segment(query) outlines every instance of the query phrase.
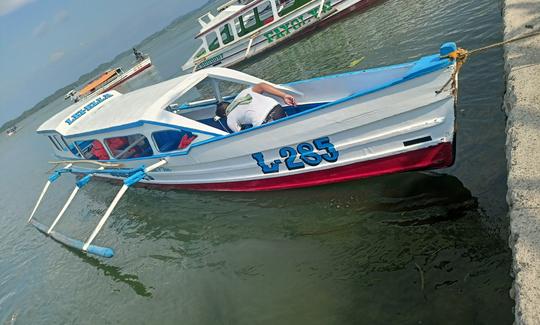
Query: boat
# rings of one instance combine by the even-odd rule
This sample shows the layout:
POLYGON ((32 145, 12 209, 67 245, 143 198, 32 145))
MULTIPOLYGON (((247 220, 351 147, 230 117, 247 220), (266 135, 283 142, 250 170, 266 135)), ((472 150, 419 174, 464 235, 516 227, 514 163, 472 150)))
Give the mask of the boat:
POLYGON ((200 40, 202 44, 200 46, 182 67, 183 70, 191 70, 195 71, 212 66, 229 67, 293 38, 312 30, 317 26, 328 23, 354 11, 362 10, 374 4, 377 0, 257 0, 246 3, 240 0, 236 0, 221 6, 216 15, 209 12, 197 19, 202 28, 195 38, 200 40))
POLYGON ((146 55, 144 55, 134 49, 134 52, 137 62, 132 68, 124 72, 122 68, 120 67, 107 70, 97 77, 89 82, 78 91, 72 90, 65 95, 64 99, 70 99, 74 102, 78 102, 84 99, 92 98, 113 89, 123 83, 141 73, 152 65, 151 59, 146 55))
POLYGON ((93 240, 127 189, 134 186, 164 189, 181 189, 211 191, 266 191, 315 186, 407 171, 444 168, 452 165, 455 157, 455 103, 458 75, 453 54, 457 51, 456 43, 444 43, 437 54, 425 56, 415 61, 389 66, 343 73, 277 85, 242 72, 220 67, 208 68, 124 94, 112 90, 84 103, 72 105, 43 123, 36 131, 49 139, 60 167, 51 174, 29 218, 38 229, 67 245, 102 256, 112 255, 112 249, 92 245, 93 240), (288 106, 278 98, 288 115, 281 119, 233 133, 223 121, 214 119, 216 103, 230 101, 242 87, 266 83, 294 96, 297 102, 295 106, 288 106), (85 242, 72 239, 55 232, 54 228, 76 193, 95 177, 123 184, 91 236, 85 242), (50 185, 66 173, 80 176, 68 201, 51 226, 45 226, 32 218, 50 185))
POLYGON ((15 134, 17 131, 17 126, 14 126, 10 128, 6 131, 7 136, 11 136, 15 134))

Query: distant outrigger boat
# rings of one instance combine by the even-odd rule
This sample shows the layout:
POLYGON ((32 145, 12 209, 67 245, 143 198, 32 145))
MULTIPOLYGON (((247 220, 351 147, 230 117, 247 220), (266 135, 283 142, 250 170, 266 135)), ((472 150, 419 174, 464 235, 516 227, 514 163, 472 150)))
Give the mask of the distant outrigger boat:
POLYGON ((215 16, 210 12, 197 19, 202 27, 196 38, 202 40, 202 45, 198 48, 189 60, 182 66, 183 70, 191 70, 195 71, 212 66, 228 67, 264 51, 280 43, 312 28, 320 23, 327 22, 350 12, 366 8, 376 2, 376 0, 256 0, 246 4, 233 5, 228 4, 215 16))
POLYGON ((147 56, 142 56, 139 51, 138 54, 141 56, 137 56, 137 64, 127 71, 125 73, 120 67, 108 70, 88 83, 78 91, 72 90, 65 95, 64 99, 70 99, 76 102, 97 96, 114 88, 134 77, 148 68, 152 65, 151 59, 147 56))
POLYGON ((313 186, 406 171, 441 168, 453 165, 455 138, 455 100, 457 85, 456 62, 448 55, 457 52, 455 43, 445 43, 438 54, 423 57, 413 62, 310 79, 274 86, 296 97, 297 106, 289 106, 276 97, 289 115, 284 118, 235 133, 230 132, 225 123, 214 120, 216 103, 233 98, 238 88, 229 96, 224 96, 224 85, 236 84, 246 86, 268 82, 244 73, 224 68, 210 68, 185 75, 125 94, 110 91, 93 100, 70 106, 41 125, 37 132, 49 138, 59 164, 67 164, 51 175, 37 202, 29 220, 44 233, 67 245, 103 256, 112 256, 112 249, 91 245, 94 239, 127 189, 136 184, 147 187, 218 191, 265 191, 313 186), (54 231, 55 226, 69 206, 78 190, 86 185, 93 176, 124 183, 122 187, 87 241, 74 240, 54 231), (51 183, 66 173, 84 176, 77 182, 72 194, 50 227, 37 222, 33 216, 51 183), (211 89, 211 97, 191 103, 193 95, 211 89))

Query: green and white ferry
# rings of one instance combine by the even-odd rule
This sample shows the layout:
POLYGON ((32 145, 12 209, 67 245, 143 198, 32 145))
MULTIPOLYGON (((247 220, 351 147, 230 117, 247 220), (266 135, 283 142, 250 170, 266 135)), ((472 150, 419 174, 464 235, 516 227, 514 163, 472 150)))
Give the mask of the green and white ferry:
POLYGON ((262 52, 284 41, 300 35, 323 23, 327 23, 354 11, 364 9, 378 1, 376 0, 255 0, 246 4, 241 0, 234 0, 217 9, 219 13, 215 15, 209 12, 198 19, 202 29, 195 37, 201 40, 202 44, 182 67, 185 70, 195 71, 212 66, 229 67, 262 52))

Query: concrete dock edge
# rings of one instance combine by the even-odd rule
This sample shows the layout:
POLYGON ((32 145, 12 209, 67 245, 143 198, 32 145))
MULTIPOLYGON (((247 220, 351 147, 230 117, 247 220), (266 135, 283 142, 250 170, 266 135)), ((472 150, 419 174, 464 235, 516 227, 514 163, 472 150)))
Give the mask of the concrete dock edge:
MULTIPOLYGON (((513 254, 513 270, 514 282, 511 293, 515 301, 515 323, 520 324, 540 324, 540 36, 505 45, 505 67, 507 83, 504 104, 507 116, 507 129, 506 152, 508 168, 508 187, 507 200, 509 205, 510 231, 509 243, 513 254)), ((504 40, 540 30, 540 0, 504 0, 504 40)))

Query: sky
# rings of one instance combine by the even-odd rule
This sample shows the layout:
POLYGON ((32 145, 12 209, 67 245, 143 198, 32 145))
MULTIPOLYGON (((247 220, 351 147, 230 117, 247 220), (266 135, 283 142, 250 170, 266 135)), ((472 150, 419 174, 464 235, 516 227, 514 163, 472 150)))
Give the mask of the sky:
POLYGON ((164 28, 174 19, 203 5, 207 0, 23 0, 0 0, 0 126, 7 121, 15 118, 55 91, 77 80, 81 75, 91 71, 100 64, 111 60, 118 54, 129 49, 150 35, 164 28))

